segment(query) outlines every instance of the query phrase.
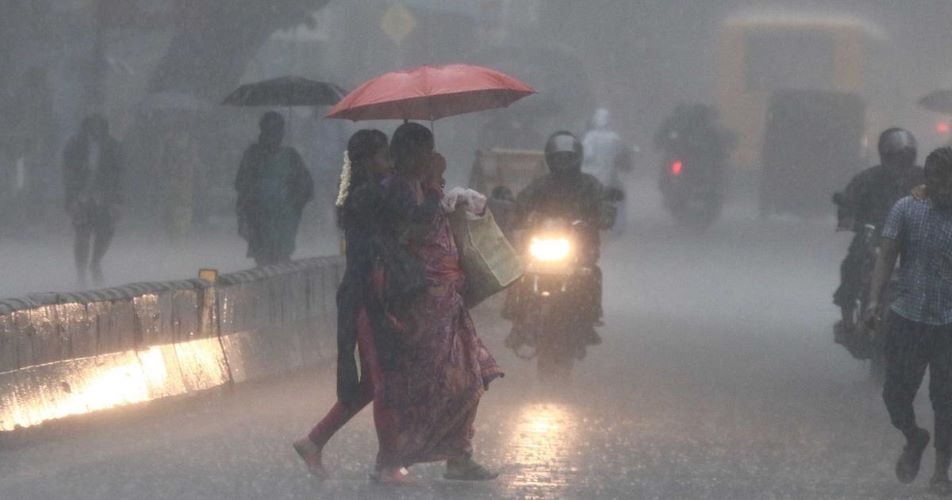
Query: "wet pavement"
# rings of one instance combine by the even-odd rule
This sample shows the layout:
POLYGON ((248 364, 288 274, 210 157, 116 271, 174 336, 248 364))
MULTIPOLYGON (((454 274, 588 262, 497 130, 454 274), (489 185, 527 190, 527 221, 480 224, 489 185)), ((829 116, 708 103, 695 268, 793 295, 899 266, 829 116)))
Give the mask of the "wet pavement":
MULTIPOLYGON (((419 484, 392 490, 370 484, 367 478, 376 448, 369 410, 364 412, 330 442, 324 456, 332 478, 322 483, 310 479, 288 444, 321 417, 333 401, 333 372, 328 369, 238 388, 231 394, 221 394, 69 426, 26 440, 0 440, 0 497, 7 499, 115 499, 506 498, 792 498, 918 498, 926 495, 927 472, 913 486, 898 485, 891 470, 903 439, 890 426, 876 389, 866 382, 866 368, 832 344, 830 327, 837 313, 828 302, 848 236, 834 235, 829 222, 762 221, 735 216, 700 235, 679 230, 663 219, 643 220, 623 239, 607 243, 605 251, 607 325, 603 330, 604 343, 577 365, 573 382, 559 389, 541 389, 531 366, 500 347, 507 330, 488 307, 478 311, 479 330, 508 372, 484 398, 477 421, 477 458, 503 473, 494 483, 464 484, 442 481, 440 464, 413 467, 419 484)), ((924 406, 919 413, 931 427, 931 412, 924 406)), ((930 450, 923 464, 925 472, 933 465, 930 450)))

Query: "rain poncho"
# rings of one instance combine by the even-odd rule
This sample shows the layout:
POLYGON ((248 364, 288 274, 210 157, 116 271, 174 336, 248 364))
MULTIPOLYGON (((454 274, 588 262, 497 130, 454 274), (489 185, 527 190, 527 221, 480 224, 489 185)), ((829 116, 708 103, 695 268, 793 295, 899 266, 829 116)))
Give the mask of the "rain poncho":
POLYGON ((595 177, 605 186, 615 186, 619 184, 618 161, 623 152, 623 146, 619 135, 609 128, 609 112, 604 109, 598 109, 593 119, 594 128, 585 134, 583 141, 584 154, 583 171, 595 177))
POLYGON ((313 181, 300 156, 293 148, 284 147, 275 149, 254 143, 244 154, 235 184, 238 195, 237 209, 239 222, 239 231, 248 242, 248 256, 254 258, 260 266, 289 260, 294 251, 297 232, 303 207, 313 196, 313 181))

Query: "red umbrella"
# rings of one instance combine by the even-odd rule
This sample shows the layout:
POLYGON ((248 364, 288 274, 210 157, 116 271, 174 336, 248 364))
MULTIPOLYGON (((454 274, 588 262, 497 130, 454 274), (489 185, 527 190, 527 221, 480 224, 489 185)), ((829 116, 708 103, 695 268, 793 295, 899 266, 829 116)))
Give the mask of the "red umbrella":
POLYGON ((383 119, 430 120, 476 111, 506 107, 522 97, 536 93, 535 89, 508 75, 485 67, 457 64, 442 66, 423 66, 413 69, 388 73, 368 81, 342 99, 326 116, 330 118, 350 119, 354 121, 383 119))

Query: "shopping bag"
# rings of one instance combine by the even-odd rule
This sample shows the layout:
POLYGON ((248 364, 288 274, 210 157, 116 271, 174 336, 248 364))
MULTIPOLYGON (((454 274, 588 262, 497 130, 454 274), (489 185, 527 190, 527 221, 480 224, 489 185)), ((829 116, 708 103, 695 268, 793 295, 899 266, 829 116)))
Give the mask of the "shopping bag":
POLYGON ((519 256, 496 223, 492 213, 488 208, 483 215, 477 216, 461 208, 453 212, 450 217, 451 228, 459 251, 461 268, 466 276, 467 284, 464 295, 466 305, 471 308, 505 289, 517 281, 523 274, 523 267, 519 256))

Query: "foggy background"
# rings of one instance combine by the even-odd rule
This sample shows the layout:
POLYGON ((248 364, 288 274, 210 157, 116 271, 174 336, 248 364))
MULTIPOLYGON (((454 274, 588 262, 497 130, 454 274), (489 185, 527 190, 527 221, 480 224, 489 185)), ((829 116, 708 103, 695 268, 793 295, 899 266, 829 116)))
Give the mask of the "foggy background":
MULTIPOLYGON (((243 243, 234 236, 232 182, 242 150, 257 137, 256 120, 265 109, 219 107, 218 103, 238 84, 286 74, 333 82, 349 88, 383 72, 425 63, 476 62, 509 71, 541 90, 533 99, 556 111, 532 115, 533 126, 541 137, 560 127, 582 132, 596 105, 612 109, 616 128, 626 142, 640 149, 634 183, 653 193, 655 156, 649 141, 661 121, 679 102, 718 104, 718 41, 725 19, 741 16, 849 17, 868 26, 875 35, 865 57, 862 95, 870 108, 868 126, 902 125, 918 135, 921 152, 948 141, 936 128, 942 116, 916 108, 915 101, 926 92, 952 84, 952 70, 947 62, 950 3, 939 0, 917 0, 900 4, 885 0, 857 0, 764 2, 732 0, 680 1, 455 0, 451 1, 202 0, 198 1, 68 0, 3 1, 0 5, 0 270, 2 296, 68 286, 69 256, 60 249, 71 230, 62 207, 61 154, 63 146, 88 111, 104 111, 127 153, 126 204, 114 251, 106 259, 109 282, 135 277, 121 270, 120 256, 164 249, 132 267, 137 272, 163 271, 182 274, 215 255, 226 267, 243 266, 243 243), (169 234, 169 163, 187 163, 194 203, 182 234, 169 234), (413 21, 384 21, 394 5, 411 13, 413 21), (168 244, 178 253, 166 266, 168 244), (53 280, 48 273, 65 265, 53 280), (43 255, 41 268, 31 256, 43 255)), ((317 120, 327 109, 294 109, 292 143, 301 150, 319 185, 334 183, 344 142, 354 125, 317 120)), ((479 129, 496 111, 442 120, 436 124, 439 147, 450 159, 450 182, 466 183, 479 129)), ((325 198, 312 203, 302 231, 299 255, 333 251, 337 246, 326 241, 332 223, 325 198)), ((756 182, 755 165, 732 177, 743 186, 756 182)), ((369 124, 392 130, 396 123, 369 124)), ((173 278, 152 272, 149 279, 173 278)))
MULTIPOLYGON (((480 334, 508 374, 486 397, 477 422, 478 456, 504 472, 500 481, 466 488, 439 482, 438 466, 421 466, 428 490, 392 493, 391 498, 626 498, 636 491, 646 498, 920 498, 926 485, 901 486, 893 478, 893 461, 902 444, 863 365, 833 343, 831 328, 838 315, 831 298, 850 236, 836 233, 829 195, 845 186, 819 179, 819 215, 759 217, 756 202, 761 165, 734 161, 724 214, 707 232, 679 228, 662 208, 656 175, 661 157, 651 144, 657 128, 680 102, 721 106, 724 77, 721 44, 728 19, 853 20, 869 37, 861 60, 866 144, 856 165, 842 165, 842 176, 876 163, 875 140, 882 128, 894 125, 910 129, 919 139, 919 162, 932 147, 949 143, 947 116, 917 108, 916 101, 931 90, 952 87, 951 1, 943 0, 800 0, 796 1, 690 0, 0 0, 0 298, 75 289, 69 218, 63 207, 62 148, 87 113, 104 112, 126 152, 125 205, 112 249, 105 258, 106 285, 193 277, 201 266, 228 271, 254 267, 236 230, 233 181, 243 149, 257 139, 260 108, 231 108, 218 105, 239 84, 290 74, 330 82, 348 89, 384 72, 423 64, 478 63, 510 73, 540 90, 507 110, 470 114, 436 121, 437 146, 449 159, 449 183, 467 184, 482 127, 496 116, 524 116, 542 139, 557 128, 583 133, 596 106, 608 107, 624 143, 637 148, 634 173, 627 178, 629 232, 606 240, 601 258, 606 277, 604 342, 576 366, 575 385, 553 395, 539 392, 532 365, 518 359, 502 345, 508 329, 493 308, 476 311, 480 334), (190 192, 190 202, 169 195, 175 190, 190 192)), ((326 460, 339 479, 315 487, 288 444, 322 415, 334 400, 333 365, 284 380, 249 384, 224 397, 201 398, 128 423, 107 419, 45 441, 0 449, 0 491, 14 498, 288 498, 388 496, 366 485, 376 442, 368 410, 332 440, 326 460)), ((307 207, 295 257, 337 253, 340 247, 330 207, 346 138, 355 129, 373 125, 391 133, 398 122, 352 123, 322 120, 326 108, 290 110, 290 142, 301 152, 318 185, 318 198, 307 207)), ((814 67, 812 55, 793 56, 790 72, 814 67)))

